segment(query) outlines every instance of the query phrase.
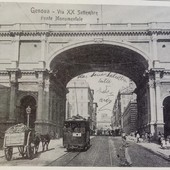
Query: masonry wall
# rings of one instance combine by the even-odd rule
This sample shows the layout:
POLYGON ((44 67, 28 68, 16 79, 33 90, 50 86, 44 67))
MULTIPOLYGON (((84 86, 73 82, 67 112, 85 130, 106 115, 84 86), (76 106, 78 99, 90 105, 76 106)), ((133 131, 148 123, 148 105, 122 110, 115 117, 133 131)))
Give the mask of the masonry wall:
POLYGON ((135 102, 130 102, 126 108, 123 114, 123 130, 124 130, 126 134, 130 134, 131 132, 135 132, 137 129, 137 103, 135 102))

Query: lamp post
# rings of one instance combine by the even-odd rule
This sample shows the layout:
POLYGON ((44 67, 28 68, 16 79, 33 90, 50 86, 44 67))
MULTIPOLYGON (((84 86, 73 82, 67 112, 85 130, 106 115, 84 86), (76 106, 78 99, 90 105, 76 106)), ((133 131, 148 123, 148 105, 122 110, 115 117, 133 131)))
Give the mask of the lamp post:
POLYGON ((26 109, 27 117, 27 126, 29 129, 29 118, 31 111, 31 107, 29 105, 26 109))

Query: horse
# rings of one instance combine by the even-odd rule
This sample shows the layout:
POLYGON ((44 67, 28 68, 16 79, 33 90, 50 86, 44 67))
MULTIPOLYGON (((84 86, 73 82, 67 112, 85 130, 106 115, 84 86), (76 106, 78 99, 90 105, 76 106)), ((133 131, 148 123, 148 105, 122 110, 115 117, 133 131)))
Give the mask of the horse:
POLYGON ((48 146, 50 142, 51 138, 49 134, 44 134, 46 135, 40 135, 40 140, 42 143, 42 151, 44 151, 45 149, 46 146, 46 151, 47 149, 48 151, 48 146))
POLYGON ((45 147, 47 151, 48 150, 48 146, 50 142, 51 138, 49 134, 41 135, 43 134, 35 133, 35 135, 33 141, 35 148, 35 153, 39 152, 38 151, 40 142, 42 143, 42 151, 46 150, 45 149, 45 147))

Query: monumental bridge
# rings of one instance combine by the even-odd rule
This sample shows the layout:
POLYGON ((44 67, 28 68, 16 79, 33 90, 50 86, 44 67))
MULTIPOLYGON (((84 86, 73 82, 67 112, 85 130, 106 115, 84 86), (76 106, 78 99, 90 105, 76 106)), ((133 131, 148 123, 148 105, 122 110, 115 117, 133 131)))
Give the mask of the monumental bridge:
POLYGON ((170 23, 165 23, 132 23, 114 24, 110 23, 104 24, 70 24, 20 23, 4 25, 0 25, 0 92, 1 96, 0 109, 0 125, 1 131, 14 124, 23 122, 25 124, 27 115, 25 110, 28 105, 31 107, 30 126, 35 128, 37 132, 44 133, 61 134, 63 123, 65 119, 67 84, 72 78, 84 73, 98 71, 105 71, 119 73, 129 78, 135 82, 136 86, 138 117, 138 129, 141 131, 149 131, 155 135, 159 132, 168 132, 170 129, 170 68, 170 23))

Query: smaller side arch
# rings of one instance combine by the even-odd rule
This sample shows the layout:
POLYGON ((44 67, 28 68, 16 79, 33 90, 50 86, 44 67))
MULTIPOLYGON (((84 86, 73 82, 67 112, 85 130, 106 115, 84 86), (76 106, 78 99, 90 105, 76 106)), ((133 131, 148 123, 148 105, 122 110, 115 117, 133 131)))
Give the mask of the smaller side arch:
POLYGON ((27 96, 32 96, 35 100, 37 104, 38 100, 38 95, 35 93, 29 92, 25 92, 27 93, 22 93, 18 95, 17 99, 16 106, 20 106, 20 102, 22 99, 23 98, 27 96))
POLYGON ((21 94, 17 101, 16 113, 17 115, 17 122, 20 123, 29 124, 29 127, 33 128, 35 127, 35 123, 37 115, 37 98, 35 94, 29 93, 24 93, 26 94, 21 94), (28 105, 31 108, 29 116, 27 113, 27 110, 26 112, 28 105))

